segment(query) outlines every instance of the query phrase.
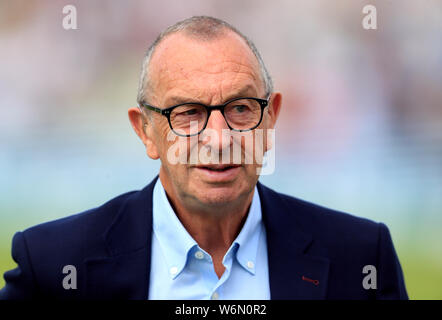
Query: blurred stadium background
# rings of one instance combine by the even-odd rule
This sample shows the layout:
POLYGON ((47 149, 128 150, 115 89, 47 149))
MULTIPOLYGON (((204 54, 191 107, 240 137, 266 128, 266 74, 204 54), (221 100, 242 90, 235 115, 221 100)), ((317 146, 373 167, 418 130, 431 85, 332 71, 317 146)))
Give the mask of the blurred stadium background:
MULTIPOLYGON (((227 20, 255 41, 274 79, 276 89, 283 93, 284 102, 276 133, 276 172, 261 178, 262 182, 280 191, 329 207, 385 223, 389 226, 403 269, 410 299, 442 299, 442 2, 437 0, 377 1, 279 1, 213 1, 201 0, 179 1, 8 1, 0 0, 0 275, 15 266, 10 254, 11 240, 14 233, 36 224, 65 216, 94 207, 123 192, 142 188, 155 176, 160 163, 147 159, 141 143, 131 129, 126 112, 135 102, 140 64, 145 50, 157 34, 170 24, 193 15, 210 15, 227 20), (368 3, 377 7, 378 30, 364 30, 361 25, 363 7, 368 3), (68 4, 77 6, 78 30, 62 29, 62 7, 68 4)), ((0 287, 5 284, 1 276, 0 287)))

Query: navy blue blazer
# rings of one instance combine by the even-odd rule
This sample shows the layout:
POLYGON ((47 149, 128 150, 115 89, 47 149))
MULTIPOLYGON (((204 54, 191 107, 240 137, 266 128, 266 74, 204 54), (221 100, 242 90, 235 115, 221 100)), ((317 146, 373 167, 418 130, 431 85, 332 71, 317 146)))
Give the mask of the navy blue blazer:
MULTIPOLYGON (((12 256, 18 267, 3 274, 7 285, 0 291, 0 299, 147 299, 148 295, 151 258, 152 216, 152 194, 157 177, 142 190, 123 194, 96 208, 69 217, 35 226, 15 234, 12 244, 12 256), (66 275, 62 272, 65 265, 74 265, 77 272, 77 289, 65 290, 62 284, 66 275)), ((383 224, 332 210, 292 197, 278 193, 258 183, 257 187, 261 199, 263 219, 267 234, 269 277, 271 299, 408 299, 400 265, 387 227, 383 224), (368 264, 376 267, 376 289, 364 289, 363 284, 364 275, 363 268, 368 264)))

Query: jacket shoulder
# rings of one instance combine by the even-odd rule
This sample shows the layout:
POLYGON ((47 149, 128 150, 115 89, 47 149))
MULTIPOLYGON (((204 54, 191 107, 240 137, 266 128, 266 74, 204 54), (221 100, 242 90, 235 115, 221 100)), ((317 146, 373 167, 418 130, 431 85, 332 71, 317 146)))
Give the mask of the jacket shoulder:
POLYGON ((346 227, 348 224, 356 228, 373 228, 378 226, 378 222, 376 222, 367 218, 359 217, 354 214, 345 212, 327 207, 322 205, 316 204, 308 201, 283 194, 281 194, 282 198, 291 206, 302 209, 302 211, 311 215, 312 221, 316 223, 316 225, 321 221, 329 226, 331 224, 337 227, 341 226, 346 227))
POLYGON ((382 224, 375 221, 348 213, 323 206, 285 194, 277 192, 269 188, 264 187, 271 196, 282 204, 286 211, 283 215, 284 219, 296 222, 304 232, 311 234, 316 239, 320 240, 322 244, 328 247, 337 249, 352 246, 356 246, 360 249, 366 248, 372 250, 376 247, 380 236, 381 228, 387 228, 382 224))
POLYGON ((124 206, 128 199, 138 191, 132 191, 120 195, 97 207, 75 214, 62 218, 39 224, 24 230, 23 233, 28 240, 53 242, 52 241, 59 242, 63 240, 74 239, 79 239, 85 237, 90 238, 104 233, 112 223, 118 213, 124 206))
POLYGON ((59 219, 40 224, 29 228, 21 232, 23 240, 25 241, 29 255, 29 259, 36 270, 37 275, 39 270, 47 270, 52 266, 66 265, 80 262, 87 257, 92 256, 103 256, 107 255, 104 235, 125 205, 128 200, 137 192, 133 191, 118 196, 95 208, 59 219))

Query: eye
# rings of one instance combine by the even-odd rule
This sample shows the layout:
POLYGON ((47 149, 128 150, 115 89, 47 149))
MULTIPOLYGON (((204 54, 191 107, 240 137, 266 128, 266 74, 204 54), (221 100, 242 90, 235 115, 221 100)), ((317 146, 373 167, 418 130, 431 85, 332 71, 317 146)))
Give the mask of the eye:
POLYGON ((191 116, 199 114, 201 111, 197 108, 187 108, 187 110, 177 110, 177 115, 182 116, 191 116))
POLYGON ((241 113, 245 112, 246 110, 247 112, 248 107, 245 105, 235 105, 233 108, 236 112, 241 113))
POLYGON ((190 116, 190 115, 194 115, 198 113, 198 110, 196 109, 190 109, 188 110, 184 112, 183 111, 183 115, 190 116))

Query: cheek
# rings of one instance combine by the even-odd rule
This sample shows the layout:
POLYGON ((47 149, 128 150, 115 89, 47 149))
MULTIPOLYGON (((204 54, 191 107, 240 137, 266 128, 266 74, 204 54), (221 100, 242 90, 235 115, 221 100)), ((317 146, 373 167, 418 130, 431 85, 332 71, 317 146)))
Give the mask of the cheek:
POLYGON ((246 165, 245 167, 245 171, 246 179, 249 181, 251 181, 257 178, 256 171, 257 166, 254 164, 252 165, 246 165))
POLYGON ((167 127, 160 130, 159 129, 157 142, 162 166, 166 169, 171 180, 178 181, 182 181, 187 179, 188 161, 188 151, 189 147, 188 138, 178 136, 174 133, 167 127))
POLYGON ((154 136, 154 140, 157 148, 159 152, 161 158, 163 158, 167 153, 168 148, 173 144, 173 141, 169 141, 172 136, 173 139, 173 137, 170 132, 169 125, 168 127, 167 121, 157 121, 155 124, 153 132, 154 136))
POLYGON ((258 128, 260 131, 260 135, 261 135, 258 140, 259 141, 258 146, 259 151, 257 151, 262 153, 263 156, 265 152, 266 152, 273 147, 274 130, 271 125, 272 122, 267 109, 266 109, 264 114, 263 115, 263 120, 259 127, 258 128))
MULTIPOLYGON (((267 138, 267 130, 262 128, 258 128, 253 131, 249 133, 245 134, 240 138, 234 138, 234 143, 240 147, 242 154, 241 156, 243 163, 254 166, 260 165, 262 164, 262 160, 266 150, 267 138)), ((240 148, 236 148, 237 151, 240 148)))

